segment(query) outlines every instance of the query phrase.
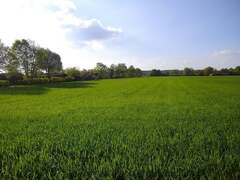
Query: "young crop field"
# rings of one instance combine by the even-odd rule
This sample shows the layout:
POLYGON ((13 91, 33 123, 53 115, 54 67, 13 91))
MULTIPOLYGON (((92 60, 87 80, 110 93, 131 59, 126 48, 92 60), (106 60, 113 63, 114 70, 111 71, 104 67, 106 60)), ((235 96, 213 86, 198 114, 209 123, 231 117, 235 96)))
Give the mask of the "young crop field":
POLYGON ((0 179, 49 179, 53 178, 62 179, 143 179, 184 178, 189 179, 212 178, 240 179, 240 77, 173 77, 139 78, 63 83, 44 85, 5 87, 0 88, 0 179))

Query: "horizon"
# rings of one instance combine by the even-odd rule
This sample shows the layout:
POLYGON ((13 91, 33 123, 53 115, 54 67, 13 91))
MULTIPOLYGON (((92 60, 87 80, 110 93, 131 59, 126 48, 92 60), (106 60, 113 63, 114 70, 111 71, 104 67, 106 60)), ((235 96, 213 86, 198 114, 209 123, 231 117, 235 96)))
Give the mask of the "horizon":
POLYGON ((108 0, 104 3, 94 0, 90 1, 82 0, 44 0, 40 1, 34 0, 20 0, 14 3, 14 0, 0 1, 0 20, 2 23, 0 30, 0 38, 6 45, 10 46, 15 39, 29 39, 33 40, 38 44, 43 47, 49 48, 61 55, 64 68, 71 67, 77 67, 81 69, 92 69, 98 61, 110 66, 111 64, 124 63, 128 66, 133 65, 140 68, 145 71, 153 69, 169 70, 172 69, 182 69, 189 67, 196 69, 200 69, 211 66, 217 69, 235 67, 240 65, 240 21, 240 2, 237 0, 231 0, 195 1, 185 0, 180 2, 175 0, 166 1, 162 0, 157 2, 151 0, 147 2, 134 0, 117 2, 108 0))

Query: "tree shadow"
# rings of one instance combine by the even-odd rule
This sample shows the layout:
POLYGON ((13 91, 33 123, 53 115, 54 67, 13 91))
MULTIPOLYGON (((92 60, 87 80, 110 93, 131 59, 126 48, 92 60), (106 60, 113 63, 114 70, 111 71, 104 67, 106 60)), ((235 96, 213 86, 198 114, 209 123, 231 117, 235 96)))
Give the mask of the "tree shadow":
POLYGON ((7 87, 0 87, 0 95, 40 95, 48 92, 49 90, 57 88, 65 89, 82 88, 92 88, 98 83, 93 82, 79 81, 75 82, 66 82, 49 84, 33 85, 19 85, 7 87))

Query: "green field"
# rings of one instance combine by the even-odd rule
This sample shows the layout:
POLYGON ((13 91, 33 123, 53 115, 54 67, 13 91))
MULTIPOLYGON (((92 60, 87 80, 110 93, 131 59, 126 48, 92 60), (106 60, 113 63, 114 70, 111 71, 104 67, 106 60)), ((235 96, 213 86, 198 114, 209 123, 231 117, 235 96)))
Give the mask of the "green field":
POLYGON ((21 86, 0 88, 0 179, 23 178, 43 179, 57 178, 61 179, 86 178, 142 179, 181 178, 197 179, 202 177, 236 179, 240 178, 240 77, 161 77, 159 78, 139 78, 66 83, 32 86, 21 86))

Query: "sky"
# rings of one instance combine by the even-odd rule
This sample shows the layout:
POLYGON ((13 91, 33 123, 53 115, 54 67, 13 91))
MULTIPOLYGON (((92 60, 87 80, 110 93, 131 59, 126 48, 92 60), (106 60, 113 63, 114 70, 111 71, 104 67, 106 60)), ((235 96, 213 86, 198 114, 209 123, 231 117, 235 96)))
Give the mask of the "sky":
POLYGON ((240 0, 138 0, 26 0, 0 0, 0 38, 5 44, 9 46, 13 43, 15 39, 30 39, 35 41, 41 47, 49 48, 57 53, 61 56, 64 68, 71 67, 77 67, 81 69, 86 69, 93 68, 97 62, 102 62, 107 65, 122 63, 135 66, 145 70, 156 69, 181 69, 185 67, 200 68, 208 66, 212 66, 216 68, 233 67, 240 65, 240 0))

